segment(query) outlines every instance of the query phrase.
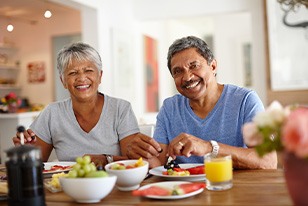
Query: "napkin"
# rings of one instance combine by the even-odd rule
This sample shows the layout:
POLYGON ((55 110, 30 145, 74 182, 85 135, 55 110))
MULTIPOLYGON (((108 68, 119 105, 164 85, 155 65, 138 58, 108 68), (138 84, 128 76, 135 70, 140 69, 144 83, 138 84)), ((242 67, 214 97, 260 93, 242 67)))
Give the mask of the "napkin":
POLYGON ((7 194, 8 192, 8 187, 7 182, 0 182, 0 193, 3 194, 7 194))

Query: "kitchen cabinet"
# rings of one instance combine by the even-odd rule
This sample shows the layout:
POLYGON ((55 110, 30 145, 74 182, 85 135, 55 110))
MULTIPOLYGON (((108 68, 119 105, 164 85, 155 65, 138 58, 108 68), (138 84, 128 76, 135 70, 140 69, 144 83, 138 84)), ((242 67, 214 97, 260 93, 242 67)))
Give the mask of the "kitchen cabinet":
POLYGON ((1 164, 5 163, 6 158, 6 154, 5 151, 10 148, 14 146, 13 142, 12 141, 12 137, 15 136, 17 129, 18 126, 23 126, 27 129, 30 125, 39 114, 41 112, 25 112, 23 113, 16 113, 0 114, 0 142, 1 160, 1 164))
POLYGON ((2 97, 10 92, 14 92, 19 96, 21 91, 21 87, 19 86, 17 81, 20 70, 18 56, 18 49, 14 47, 10 46, 8 46, 0 45, 0 97, 2 97))
MULTIPOLYGON (((39 114, 41 112, 39 111, 35 112, 31 112, 13 113, 1 114, 0 112, 0 146, 1 160, 1 164, 4 164, 6 160, 7 156, 5 152, 7 150, 10 148, 14 147, 13 140, 12 142, 12 137, 16 135, 18 125, 19 126, 24 126, 27 130, 31 124, 39 114)), ((57 157, 55 152, 53 148, 53 150, 48 161, 57 161, 57 157)))

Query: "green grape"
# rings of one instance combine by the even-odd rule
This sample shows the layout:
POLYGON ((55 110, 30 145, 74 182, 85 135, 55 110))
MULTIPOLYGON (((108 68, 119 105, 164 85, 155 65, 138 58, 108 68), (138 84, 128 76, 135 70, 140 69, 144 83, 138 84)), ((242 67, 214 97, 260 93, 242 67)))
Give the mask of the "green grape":
POLYGON ((73 169, 75 170, 79 170, 81 167, 82 166, 78 163, 77 162, 74 166, 73 164, 73 169))
POLYGON ((76 160, 77 163, 82 164, 83 162, 83 158, 81 157, 77 157, 76 160))
POLYGON ((109 175, 104 171, 97 171, 97 167, 96 166, 91 160, 90 156, 85 156, 81 157, 77 157, 76 159, 76 163, 73 167, 71 171, 69 171, 68 176, 68 177, 73 178, 93 177, 103 177, 107 175, 109 175))
POLYGON ((92 168, 91 170, 91 165, 89 164, 87 164, 83 166, 83 169, 85 173, 86 174, 90 172, 91 172, 92 168))
POLYGON ((70 172, 69 170, 68 177, 71 178, 76 178, 77 176, 77 171, 75 170, 71 170, 70 172))
POLYGON ((84 169, 80 169, 76 172, 78 173, 78 177, 84 177, 85 173, 84 169))
POLYGON ((91 163, 91 165, 90 163, 91 171, 97 171, 97 169, 94 163, 91 163))
POLYGON ((83 162, 86 166, 86 164, 90 164, 91 162, 91 157, 89 156, 84 156, 83 158, 83 162))
POLYGON ((124 170, 127 168, 125 166, 117 163, 113 164, 111 167, 111 169, 116 170, 124 170))
POLYGON ((107 177, 108 175, 108 173, 104 171, 93 171, 85 175, 85 177, 94 177, 92 178, 97 177, 107 177))

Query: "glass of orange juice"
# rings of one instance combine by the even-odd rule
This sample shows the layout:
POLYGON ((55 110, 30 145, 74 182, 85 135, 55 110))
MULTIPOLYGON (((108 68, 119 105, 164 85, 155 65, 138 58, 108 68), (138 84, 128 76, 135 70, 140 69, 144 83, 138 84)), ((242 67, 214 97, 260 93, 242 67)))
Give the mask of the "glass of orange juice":
POLYGON ((204 156, 205 171, 206 177, 206 188, 209 190, 224 190, 232 188, 233 184, 232 181, 233 177, 232 160, 231 155, 220 157, 213 157, 209 154, 208 154, 204 156))

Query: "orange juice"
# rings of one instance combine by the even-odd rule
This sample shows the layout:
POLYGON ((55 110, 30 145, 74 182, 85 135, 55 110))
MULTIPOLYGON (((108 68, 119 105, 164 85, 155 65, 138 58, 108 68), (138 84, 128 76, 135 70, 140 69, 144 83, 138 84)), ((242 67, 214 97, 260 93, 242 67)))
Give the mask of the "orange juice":
POLYGON ((222 157, 223 158, 214 158, 209 160, 205 160, 205 165, 206 177, 209 181, 214 182, 223 182, 232 180, 232 160, 230 156, 230 158, 226 158, 222 157))

